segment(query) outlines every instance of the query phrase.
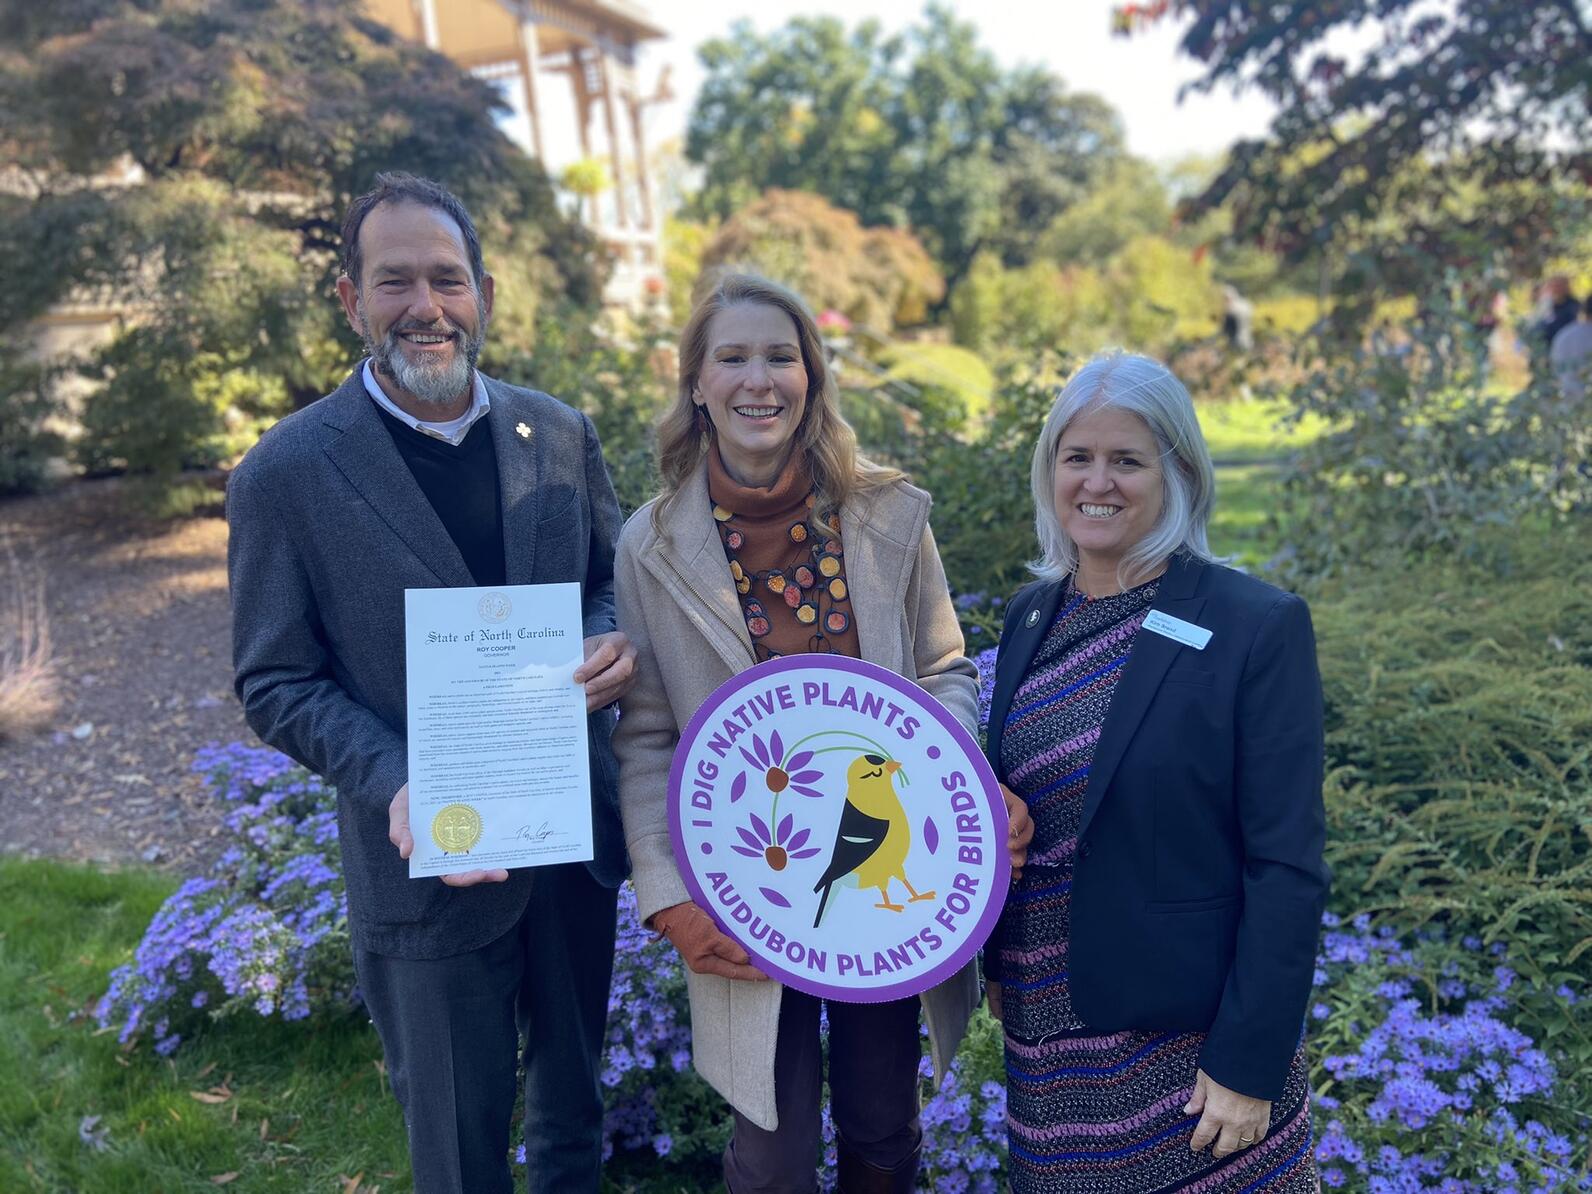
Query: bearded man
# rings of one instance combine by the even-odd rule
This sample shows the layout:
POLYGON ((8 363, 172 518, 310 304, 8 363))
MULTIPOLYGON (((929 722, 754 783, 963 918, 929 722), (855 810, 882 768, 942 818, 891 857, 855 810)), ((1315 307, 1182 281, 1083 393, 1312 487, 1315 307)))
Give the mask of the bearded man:
POLYGON ((612 559, 620 514, 591 421, 548 395, 507 385, 475 371, 494 300, 476 229, 462 203, 437 183, 388 173, 352 205, 345 220, 339 298, 368 355, 340 388, 271 428, 234 471, 227 490, 236 690, 258 735, 335 784, 356 971, 406 1123, 417 1193, 511 1192, 508 1147, 518 1061, 524 1060, 526 1149, 531 1191, 597 1190, 601 1160, 602 1102, 598 1075, 613 954, 617 889, 629 870, 617 812, 609 707, 633 682, 635 650, 615 628, 612 559), (588 863, 410 879, 406 731, 404 589, 580 582, 587 659, 574 678, 587 684, 595 857, 588 863))

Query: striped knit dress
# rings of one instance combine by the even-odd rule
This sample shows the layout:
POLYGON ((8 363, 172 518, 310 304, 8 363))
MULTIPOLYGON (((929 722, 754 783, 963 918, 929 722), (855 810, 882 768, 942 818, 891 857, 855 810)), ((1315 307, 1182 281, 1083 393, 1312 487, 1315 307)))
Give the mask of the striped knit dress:
POLYGON ((1318 1190, 1312 1158, 1306 1066, 1302 1046, 1292 1060, 1281 1099, 1274 1104, 1268 1133, 1258 1144, 1217 1160, 1188 1146, 1198 1118, 1181 1110, 1193 1092, 1203 1034, 1132 1031, 1102 1035, 1091 1032, 1073 1010, 1067 983, 1070 892, 1082 804, 1096 742, 1136 634, 1153 602, 1160 582, 1152 581, 1120 595, 1093 600, 1069 590, 1013 701, 1003 735, 1002 760, 1011 787, 1027 801, 1036 829, 1024 875, 1009 899, 996 938, 1006 1034, 1011 1188, 1015 1194, 1145 1194, 1172 1190, 1216 1194, 1304 1194, 1318 1190))

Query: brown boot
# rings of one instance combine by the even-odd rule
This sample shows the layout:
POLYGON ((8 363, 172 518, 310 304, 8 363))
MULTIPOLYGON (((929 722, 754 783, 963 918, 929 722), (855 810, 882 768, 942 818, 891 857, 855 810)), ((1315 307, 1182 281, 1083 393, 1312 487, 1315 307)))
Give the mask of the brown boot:
POLYGON ((921 1147, 915 1148, 909 1156, 892 1168, 886 1169, 873 1164, 852 1152, 843 1138, 837 1138, 837 1194, 915 1194, 921 1147))

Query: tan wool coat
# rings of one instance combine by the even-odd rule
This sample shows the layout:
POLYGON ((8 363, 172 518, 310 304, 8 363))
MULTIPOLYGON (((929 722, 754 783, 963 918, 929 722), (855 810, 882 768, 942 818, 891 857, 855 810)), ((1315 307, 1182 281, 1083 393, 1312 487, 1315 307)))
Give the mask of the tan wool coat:
MULTIPOLYGON (((651 503, 632 516, 619 537, 616 562, 618 623, 638 647, 638 679, 623 703, 613 745, 618 762, 621 810, 641 918, 690 899, 671 846, 666 797, 669 771, 681 728, 718 686, 756 661, 712 513, 704 466, 685 487, 660 536, 653 530, 651 503)), ((840 511, 845 568, 862 658, 919 683, 975 734, 977 723, 977 675, 968 658, 928 521, 931 500, 926 493, 901 481, 855 494, 840 511)), ((687 972, 695 1067, 741 1113, 768 1131, 778 1127, 773 1071, 782 985, 776 981, 749 982, 687 972)), ((975 965, 971 964, 921 997, 937 1082, 943 1078, 979 997, 975 965)))

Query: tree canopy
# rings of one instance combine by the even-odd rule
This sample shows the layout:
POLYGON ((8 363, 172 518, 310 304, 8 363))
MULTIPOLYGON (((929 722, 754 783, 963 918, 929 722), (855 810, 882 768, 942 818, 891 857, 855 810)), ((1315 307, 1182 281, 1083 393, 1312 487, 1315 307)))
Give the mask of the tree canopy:
POLYGON ((1230 204, 1238 235, 1259 237, 1293 257, 1306 256, 1343 233, 1358 236, 1410 242, 1409 262, 1453 259, 1481 246, 1510 255, 1518 268, 1529 268, 1544 254, 1544 233, 1575 217, 1574 197, 1592 178, 1587 132, 1592 92, 1592 10, 1581 0, 1464 0, 1438 5, 1411 0, 1290 0, 1277 4, 1234 4, 1219 0, 1153 0, 1118 6, 1117 22, 1123 32, 1168 16, 1188 19, 1181 48, 1206 68, 1193 87, 1256 86, 1280 107, 1267 138, 1240 142, 1199 200, 1203 205, 1230 204))
POLYGON ((743 22, 698 51, 707 73, 691 118, 686 153, 705 170, 698 208, 703 214, 724 219, 768 187, 811 191, 857 214, 863 225, 908 227, 924 242, 954 284, 980 250, 994 250, 1010 265, 1032 260, 1040 234, 1123 151, 1121 123, 1108 103, 1092 95, 1070 92, 1059 78, 1039 68, 1002 69, 968 23, 956 20, 944 6, 931 5, 920 24, 888 38, 874 21, 850 29, 834 18, 798 18, 765 37, 743 22))
POLYGON ((500 322, 524 326, 543 294, 590 306, 598 300, 601 278, 591 238, 558 211, 548 178, 493 123, 502 103, 490 85, 366 18, 355 0, 65 0, 49 5, 0 0, 0 142, 14 166, 0 192, 0 252, 11 265, 0 299, 0 320, 17 327, 65 300, 106 300, 127 315, 121 335, 84 365, 102 385, 87 402, 84 463, 166 469, 195 455, 240 416, 267 417, 324 392, 353 355, 333 299, 342 213, 382 170, 409 170, 453 187, 472 208, 505 296, 500 322))

